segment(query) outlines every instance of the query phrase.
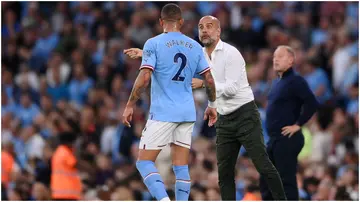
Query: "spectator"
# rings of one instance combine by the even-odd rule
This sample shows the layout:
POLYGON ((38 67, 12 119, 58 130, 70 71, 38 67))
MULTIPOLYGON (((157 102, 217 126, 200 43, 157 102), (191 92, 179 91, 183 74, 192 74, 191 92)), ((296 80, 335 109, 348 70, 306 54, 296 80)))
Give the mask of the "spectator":
POLYGON ((133 201, 134 199, 133 194, 130 190, 129 188, 125 187, 121 186, 123 187, 118 187, 111 196, 111 200, 120 201, 133 201))
POLYGON ((254 185, 249 185, 251 186, 248 186, 246 193, 243 199, 241 200, 246 201, 261 201, 261 197, 260 188, 258 186, 254 185))
POLYGON ((52 16, 51 19, 51 23, 55 32, 58 33, 59 33, 63 30, 66 18, 66 17, 69 13, 68 12, 67 4, 64 2, 56 4, 56 8, 55 12, 52 16))
POLYGON ((315 45, 321 44, 326 42, 328 40, 329 36, 328 30, 329 26, 330 23, 328 18, 326 17, 322 17, 319 22, 319 27, 315 29, 312 30, 312 44, 315 45))
POLYGON ((135 44, 136 47, 141 47, 145 42, 145 41, 151 37, 152 37, 152 33, 150 28, 145 24, 144 25, 143 15, 140 13, 136 13, 132 15, 131 23, 127 31, 126 36, 127 37, 131 39, 135 44))
POLYGON ((252 20, 251 16, 247 15, 243 16, 241 27, 233 32, 230 32, 230 41, 235 42, 235 45, 239 48, 242 53, 246 50, 252 49, 256 49, 258 44, 257 40, 259 36, 257 34, 252 28, 251 26, 252 20))
POLYGON ((59 85, 61 84, 65 84, 67 81, 70 75, 71 71, 71 67, 63 60, 63 56, 59 53, 53 53, 51 57, 49 62, 48 63, 48 68, 46 72, 47 83, 48 83, 50 87, 54 87, 59 85))
POLYGON ((81 107, 85 102, 87 98, 87 94, 89 89, 94 85, 92 79, 87 76, 85 72, 84 67, 82 64, 76 64, 73 71, 74 77, 70 82, 69 87, 69 95, 70 101, 74 103, 76 106, 81 107))
POLYGON ((67 19, 64 19, 61 32, 59 32, 60 36, 60 40, 55 50, 66 57, 67 58, 69 57, 73 50, 77 47, 78 41, 76 40, 74 27, 71 20, 67 19))
POLYGON ((98 171, 96 176, 97 180, 96 179, 96 184, 100 185, 104 185, 107 180, 113 178, 113 174, 114 174, 111 166, 111 162, 109 158, 108 160, 108 157, 104 155, 98 155, 96 161, 98 171))
POLYGON ((20 73, 15 77, 15 81, 16 85, 20 86, 21 84, 25 82, 29 84, 30 88, 37 91, 38 89, 39 91, 39 81, 38 76, 35 72, 31 71, 30 71, 29 67, 25 64, 21 64, 20 67, 20 73))
POLYGON ((21 94, 21 102, 19 106, 17 107, 16 112, 15 111, 17 117, 20 121, 21 125, 24 127, 28 126, 32 123, 34 119, 40 112, 40 111, 39 107, 35 105, 32 101, 30 94, 27 92, 25 92, 21 94))
POLYGON ((21 137, 25 144, 25 149, 26 155, 29 159, 42 158, 43 154, 43 149, 45 145, 45 141, 43 139, 38 133, 37 128, 33 125, 23 129, 23 131, 21 135, 23 137, 21 137))
POLYGON ((50 193, 49 189, 43 184, 41 183, 36 183, 33 185, 32 194, 32 198, 37 201, 46 201, 51 200, 50 193))
POLYGON ((329 101, 332 96, 332 94, 329 81, 326 74, 322 69, 317 66, 318 64, 314 57, 313 59, 308 59, 305 63, 303 67, 303 75, 313 93, 314 93, 317 99, 320 104, 324 104, 329 101))
POLYGON ((8 97, 5 91, 5 89, 4 91, 2 87, 2 90, 1 95, 2 93, 1 102, 2 100, 1 104, 2 108, 1 106, 1 115, 3 116, 9 113, 13 114, 14 116, 15 114, 16 107, 15 104, 10 101, 8 97))
POLYGON ((17 33, 20 32, 21 27, 19 23, 16 20, 16 15, 13 10, 9 9, 5 11, 5 22, 3 26, 2 24, 2 36, 6 38, 15 38, 17 33))
POLYGON ((58 34, 53 32, 49 23, 50 22, 45 22, 41 25, 40 29, 42 34, 41 33, 41 38, 38 39, 32 52, 31 61, 30 66, 34 69, 38 71, 42 71, 44 69, 42 69, 51 53, 51 52, 56 46, 58 44, 59 38, 58 34))
POLYGON ((15 39, 9 41, 5 49, 2 54, 3 62, 6 66, 10 67, 10 72, 11 70, 13 74, 17 74, 19 72, 20 66, 19 68, 20 63, 20 59, 18 54, 17 53, 17 44, 15 39))
POLYGON ((352 116, 358 113, 359 99, 359 93, 358 82, 352 85, 349 89, 349 94, 350 98, 349 102, 347 106, 347 113, 352 116))
POLYGON ((333 67, 334 71, 332 80, 335 90, 339 90, 341 83, 341 82, 344 78, 344 75, 346 71, 343 69, 347 69, 350 64, 351 61, 349 49, 349 34, 347 31, 340 29, 337 33, 337 39, 339 42, 339 47, 335 53, 334 52, 333 61, 333 67))

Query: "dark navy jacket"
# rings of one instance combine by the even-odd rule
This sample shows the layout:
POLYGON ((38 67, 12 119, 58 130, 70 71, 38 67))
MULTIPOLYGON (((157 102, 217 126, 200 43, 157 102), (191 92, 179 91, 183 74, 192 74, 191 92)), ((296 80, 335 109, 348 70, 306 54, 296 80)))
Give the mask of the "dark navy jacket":
POLYGON ((316 111, 319 105, 314 95, 305 80, 299 75, 294 72, 292 68, 283 73, 282 78, 279 78, 273 82, 271 89, 268 96, 268 101, 266 115, 266 128, 269 135, 271 137, 281 136, 281 132, 283 127, 292 125, 297 124, 300 126, 304 125, 312 116, 316 111))

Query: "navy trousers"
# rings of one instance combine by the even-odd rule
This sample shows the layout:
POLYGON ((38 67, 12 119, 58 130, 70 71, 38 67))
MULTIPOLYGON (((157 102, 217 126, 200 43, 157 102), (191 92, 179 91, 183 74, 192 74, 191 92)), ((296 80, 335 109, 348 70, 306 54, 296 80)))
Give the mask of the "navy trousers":
MULTIPOLYGON (((283 135, 270 137, 267 147, 267 152, 272 162, 275 166, 279 173, 283 184, 287 199, 288 200, 299 200, 298 190, 296 177, 297 167, 298 162, 297 157, 304 145, 304 137, 300 130, 295 134, 291 138, 282 136, 283 135)), ((260 181, 260 187, 262 199, 266 201, 269 200, 274 200, 271 194, 268 186, 263 176, 261 176, 260 181)))

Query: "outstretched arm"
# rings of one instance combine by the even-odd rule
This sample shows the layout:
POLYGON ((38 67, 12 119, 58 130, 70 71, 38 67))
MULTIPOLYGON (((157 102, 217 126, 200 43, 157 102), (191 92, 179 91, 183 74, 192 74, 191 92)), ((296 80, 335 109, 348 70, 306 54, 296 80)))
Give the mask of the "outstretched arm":
POLYGON ((140 58, 142 57, 142 53, 143 51, 141 49, 137 48, 129 48, 131 49, 126 49, 124 50, 124 54, 128 55, 131 59, 135 59, 140 58))

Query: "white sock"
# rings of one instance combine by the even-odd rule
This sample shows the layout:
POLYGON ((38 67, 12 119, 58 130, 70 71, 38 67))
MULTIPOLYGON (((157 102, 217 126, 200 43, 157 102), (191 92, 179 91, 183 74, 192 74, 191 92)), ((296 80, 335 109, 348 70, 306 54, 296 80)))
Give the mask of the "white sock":
POLYGON ((169 197, 166 197, 160 200, 161 201, 170 201, 169 197))

